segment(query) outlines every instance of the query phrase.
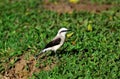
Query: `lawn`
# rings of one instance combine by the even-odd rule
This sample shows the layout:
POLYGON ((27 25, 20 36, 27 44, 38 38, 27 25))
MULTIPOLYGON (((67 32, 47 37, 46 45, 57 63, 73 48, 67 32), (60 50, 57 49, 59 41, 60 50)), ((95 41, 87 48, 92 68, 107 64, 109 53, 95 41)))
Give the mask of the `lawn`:
MULTIPOLYGON (((0 0, 0 78, 8 78, 17 79, 21 78, 26 79, 26 78, 33 79, 119 79, 120 77, 120 9, 119 5, 120 1, 118 0, 114 1, 110 0, 106 1, 102 0, 100 2, 97 0, 91 0, 92 4, 96 3, 101 4, 108 4, 113 6, 108 10, 104 10, 99 12, 89 11, 76 11, 74 10, 67 12, 60 13, 54 10, 50 10, 46 9, 43 5, 49 5, 49 3, 43 1, 35 0, 4 0, 0 0), (59 59, 55 57, 55 54, 48 52, 44 53, 42 57, 41 55, 38 60, 34 60, 34 56, 39 53, 50 40, 57 34, 58 30, 63 27, 65 27, 71 30, 68 34, 64 45, 57 51, 59 59)), ((50 0, 50 3, 58 4, 56 0, 50 0)), ((74 6, 78 4, 73 3, 74 6)))

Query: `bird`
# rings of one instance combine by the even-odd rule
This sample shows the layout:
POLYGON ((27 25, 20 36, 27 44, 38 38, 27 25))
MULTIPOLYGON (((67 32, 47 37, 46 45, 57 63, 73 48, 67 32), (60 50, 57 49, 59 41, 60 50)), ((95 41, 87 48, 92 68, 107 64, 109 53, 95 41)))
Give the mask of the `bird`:
POLYGON ((66 37, 66 33, 71 30, 68 29, 66 28, 63 28, 59 29, 59 30, 56 36, 49 42, 39 54, 35 56, 36 60, 37 58, 40 54, 48 51, 52 51, 56 53, 57 50, 64 44, 66 37))

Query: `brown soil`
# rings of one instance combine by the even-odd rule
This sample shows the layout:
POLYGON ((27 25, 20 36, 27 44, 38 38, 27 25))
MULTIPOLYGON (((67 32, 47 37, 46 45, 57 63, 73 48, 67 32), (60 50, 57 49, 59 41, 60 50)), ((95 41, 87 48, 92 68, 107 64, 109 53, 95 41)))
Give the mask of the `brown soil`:
POLYGON ((68 13, 72 13, 74 11, 84 11, 93 12, 97 13, 103 11, 108 10, 114 5, 108 4, 102 4, 94 3, 90 3, 90 0, 80 0, 80 2, 75 4, 76 3, 72 3, 66 2, 62 0, 63 1, 60 0, 60 2, 52 3, 51 3, 47 0, 46 1, 44 5, 44 8, 50 10, 55 11, 59 13, 66 13, 66 12, 68 13))
MULTIPOLYGON (((20 56, 18 61, 15 63, 13 67, 7 69, 3 75, 0 75, 1 76, 3 77, 0 77, 0 78, 5 79, 27 79, 27 78, 32 76, 33 73, 36 73, 41 71, 42 70, 46 70, 47 71, 53 68, 56 64, 57 63, 53 63, 52 61, 52 63, 48 65, 48 64, 44 66, 45 65, 39 64, 39 67, 36 67, 36 62, 37 64, 38 60, 36 61, 33 56, 29 56, 29 57, 28 61, 25 57, 25 55, 21 55, 23 56, 20 56)), ((42 62, 47 60, 47 58, 43 58, 45 59, 41 59, 44 60, 40 62, 42 62)), ((12 59, 11 60, 12 62, 12 59)), ((8 66, 9 68, 9 65, 8 66)))

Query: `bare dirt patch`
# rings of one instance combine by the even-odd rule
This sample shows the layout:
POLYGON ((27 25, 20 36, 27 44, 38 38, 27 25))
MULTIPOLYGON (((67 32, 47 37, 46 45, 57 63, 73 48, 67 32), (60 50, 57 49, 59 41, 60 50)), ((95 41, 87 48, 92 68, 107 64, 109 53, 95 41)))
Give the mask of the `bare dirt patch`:
POLYGON ((97 13, 103 11, 108 10, 114 5, 109 4, 105 4, 91 3, 90 0, 80 0, 80 2, 76 4, 72 3, 70 3, 60 0, 60 2, 54 3, 48 2, 48 0, 46 0, 46 3, 44 4, 44 8, 49 10, 58 12, 59 13, 67 13, 65 12, 70 13, 72 13, 74 11, 84 11, 93 12, 97 13))
MULTIPOLYGON (((4 74, 0 76, 4 76, 1 78, 6 79, 26 79, 31 76, 34 74, 32 73, 36 73, 42 71, 40 70, 44 70, 47 71, 52 69, 56 64, 57 63, 52 63, 48 65, 48 64, 44 66, 41 64, 39 64, 39 67, 36 67, 36 64, 38 60, 35 60, 33 56, 32 55, 30 56, 29 57, 28 61, 25 57, 25 55, 21 55, 23 56, 20 56, 18 61, 14 64, 14 66, 6 70, 4 74)), ((46 61, 46 58, 43 58, 45 59, 43 59, 41 60, 46 61)))

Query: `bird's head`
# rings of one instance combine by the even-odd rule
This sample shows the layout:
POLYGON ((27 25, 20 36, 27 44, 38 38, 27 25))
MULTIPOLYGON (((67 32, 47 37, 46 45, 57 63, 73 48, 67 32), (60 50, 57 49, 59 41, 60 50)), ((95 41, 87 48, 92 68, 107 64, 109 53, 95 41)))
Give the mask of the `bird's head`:
POLYGON ((69 30, 66 28, 62 28, 58 31, 58 35, 63 35, 64 37, 69 30))

